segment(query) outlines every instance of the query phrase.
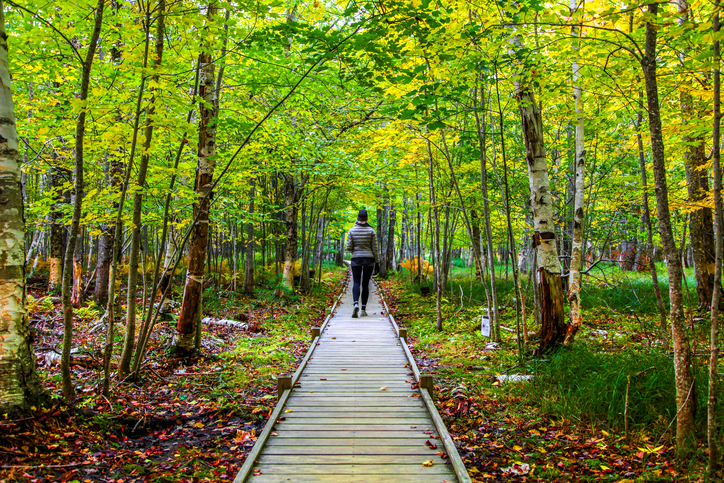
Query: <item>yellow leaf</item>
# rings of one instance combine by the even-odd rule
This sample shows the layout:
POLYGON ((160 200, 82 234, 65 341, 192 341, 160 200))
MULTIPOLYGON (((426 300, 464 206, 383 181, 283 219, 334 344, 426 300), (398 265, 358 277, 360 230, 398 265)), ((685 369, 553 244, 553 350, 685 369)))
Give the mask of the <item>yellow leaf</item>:
POLYGON ((198 422, 193 425, 197 428, 204 428, 204 424, 199 422, 198 422))
POLYGON ((433 466, 433 460, 429 460, 422 463, 422 465, 426 467, 429 467, 433 466))
POLYGON ((285 410, 285 413, 290 413, 294 411, 291 409, 287 409, 289 410, 285 410))
POLYGON ((513 447, 514 450, 519 452, 523 450, 522 446, 516 445, 514 446, 513 447))

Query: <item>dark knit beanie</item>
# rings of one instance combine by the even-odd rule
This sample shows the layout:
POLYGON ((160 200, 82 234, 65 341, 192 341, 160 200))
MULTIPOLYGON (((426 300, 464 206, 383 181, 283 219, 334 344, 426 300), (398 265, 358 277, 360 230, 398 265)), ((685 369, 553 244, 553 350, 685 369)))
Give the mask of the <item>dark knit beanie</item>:
POLYGON ((364 210, 360 210, 358 215, 357 220, 361 222, 365 222, 368 220, 368 216, 367 211, 363 209, 364 210))

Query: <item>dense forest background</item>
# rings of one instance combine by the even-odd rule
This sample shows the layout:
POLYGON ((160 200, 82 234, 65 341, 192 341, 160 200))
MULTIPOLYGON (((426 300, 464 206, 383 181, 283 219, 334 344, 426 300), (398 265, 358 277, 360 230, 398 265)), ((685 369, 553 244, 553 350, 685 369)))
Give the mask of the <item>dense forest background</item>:
MULTIPOLYGON (((693 453, 713 479, 720 467, 717 396, 720 392, 719 319, 722 242, 721 226, 719 0, 632 3, 507 1, 393 2, 120 0, 4 1, 5 63, 0 70, 4 91, 3 177, 0 222, 3 329, 10 335, 0 350, 0 402, 5 407, 34 407, 52 393, 72 406, 85 397, 108 398, 149 376, 149 358, 171 355, 185 361, 203 354, 210 335, 200 319, 225 313, 248 322, 249 313, 231 308, 239 299, 289 308, 308 297, 331 294, 340 280, 345 235, 360 208, 369 210, 380 241, 384 286, 404 314, 417 313, 402 302, 427 304, 419 339, 438 344, 484 315, 492 321, 491 339, 509 352, 508 363, 535 371, 534 361, 583 347, 602 319, 631 324, 641 336, 632 347, 616 345, 628 376, 626 411, 632 376, 667 375, 672 385, 660 416, 680 465, 693 453), (37 369, 30 333, 40 333, 49 312, 63 325, 53 326, 57 369, 37 369), (95 380, 78 394, 79 341, 90 331, 95 380), (664 357, 655 371, 629 361, 627 350, 664 357), (448 336, 428 334, 430 326, 448 336)), ((478 340, 459 359, 485 351, 478 340)), ((616 423, 629 430, 627 413, 616 423)))

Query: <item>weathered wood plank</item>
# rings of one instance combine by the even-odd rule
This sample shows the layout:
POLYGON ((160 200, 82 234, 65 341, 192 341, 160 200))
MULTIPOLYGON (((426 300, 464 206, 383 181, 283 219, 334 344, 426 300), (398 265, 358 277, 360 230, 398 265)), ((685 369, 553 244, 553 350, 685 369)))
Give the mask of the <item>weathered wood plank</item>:
POLYGON ((428 467, 421 466, 423 462, 432 461, 434 466, 446 466, 446 461, 434 454, 430 455, 385 455, 375 454, 371 455, 367 454, 360 455, 356 454, 342 455, 337 454, 331 455, 279 454, 270 455, 264 454, 257 459, 259 466, 263 468, 264 465, 297 465, 301 464, 308 465, 371 465, 378 466, 419 465, 421 469, 427 469, 428 467))
POLYGON ((303 455, 327 455, 331 454, 342 455, 396 455, 415 456, 422 457, 424 462, 434 456, 438 450, 430 448, 423 444, 413 445, 380 445, 376 441, 366 446, 361 445, 347 446, 336 446, 332 448, 320 445, 313 446, 299 445, 281 445, 267 446, 264 450, 264 455, 286 455, 290 454, 303 455))
MULTIPOLYGON (((358 438, 341 439, 337 438, 282 438, 276 437, 270 439, 266 447, 287 446, 313 447, 314 446, 332 446, 342 448, 354 447, 367 448, 371 448, 387 446, 407 446, 419 448, 421 445, 438 453, 439 448, 430 448, 426 445, 426 441, 430 441, 434 445, 438 445, 439 442, 434 438, 406 438, 388 437, 358 438)), ((334 454, 336 451, 327 449, 328 454, 334 454)))
POLYGON ((252 483, 283 483, 287 482, 298 483, 448 483, 451 481, 443 475, 401 475, 403 474, 345 475, 341 480, 339 475, 316 475, 294 474, 281 475, 277 474, 262 474, 254 475, 249 481, 252 483))
MULTIPOLYGON (((435 465, 431 467, 425 467, 420 464, 378 465, 328 465, 300 464, 290 468, 286 465, 271 466, 263 465, 258 467, 262 474, 288 474, 292 472, 297 474, 314 475, 346 475, 366 475, 385 475, 417 474, 425 476, 430 475, 443 475, 447 477, 454 477, 454 474, 449 465, 435 465)), ((250 481, 254 481, 253 477, 250 481)))
POLYGON ((429 439, 433 436, 418 432, 412 431, 406 432, 384 431, 374 431, 366 430, 354 431, 332 430, 292 430, 288 429, 280 432, 275 431, 276 435, 273 433, 270 439, 285 438, 312 438, 335 439, 375 438, 418 439, 429 439))

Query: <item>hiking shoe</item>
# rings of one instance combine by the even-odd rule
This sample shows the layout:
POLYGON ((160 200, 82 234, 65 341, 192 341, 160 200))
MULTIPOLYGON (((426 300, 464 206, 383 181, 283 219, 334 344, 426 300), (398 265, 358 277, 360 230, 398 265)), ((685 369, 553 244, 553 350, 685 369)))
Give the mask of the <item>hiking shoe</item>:
POLYGON ((351 317, 354 318, 358 318, 359 307, 354 307, 354 309, 351 317))
POLYGON ((360 314, 360 317, 366 317, 367 315, 366 311, 363 309, 360 314))

